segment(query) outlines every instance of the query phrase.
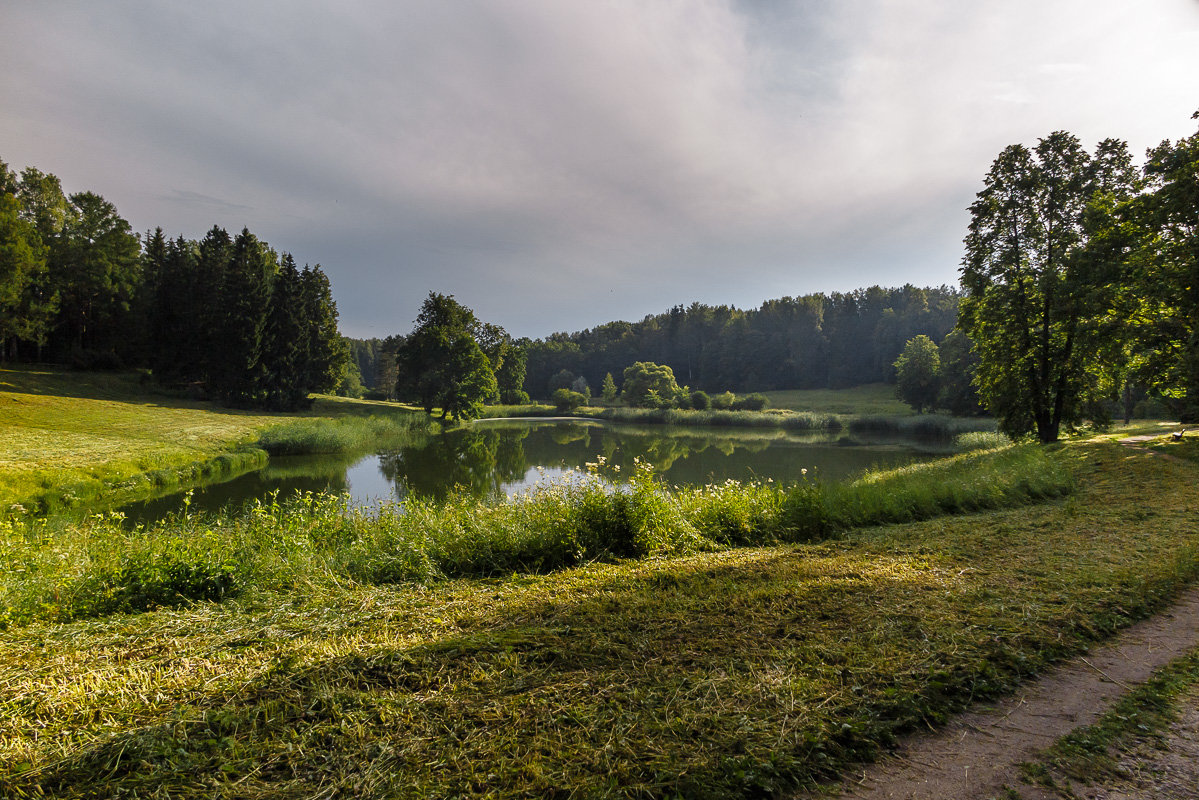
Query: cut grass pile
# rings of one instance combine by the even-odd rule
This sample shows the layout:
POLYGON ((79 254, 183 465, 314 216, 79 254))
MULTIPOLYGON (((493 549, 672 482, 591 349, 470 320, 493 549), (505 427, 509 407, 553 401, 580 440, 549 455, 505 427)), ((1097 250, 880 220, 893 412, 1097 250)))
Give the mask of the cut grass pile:
MULTIPOLYGON (((152 394, 135 374, 81 373, 22 368, 4 368, 0 370, 0 517, 9 512, 14 504, 30 510, 48 510, 87 504, 99 500, 112 506, 214 478, 232 476, 264 465, 266 454, 253 445, 260 430, 283 419, 297 419, 297 415, 254 413, 223 408, 214 404, 152 394)), ((396 414, 397 406, 320 397, 312 410, 300 417, 348 417, 365 414, 396 414)), ((341 433, 351 430, 353 423, 307 422, 315 431, 325 424, 341 433)))
POLYGON ((1193 467, 1107 444, 1073 444, 1055 454, 1076 477, 1078 490, 1059 502, 852 531, 833 541, 586 564, 547 573, 388 586, 351 580, 335 572, 296 571, 293 585, 248 592, 238 599, 60 624, 37 623, 0 632, 0 793, 6 796, 413 797, 761 797, 828 777, 914 727, 937 721, 969 701, 1008 689, 1021 678, 1160 606, 1199 573, 1198 490, 1193 467))

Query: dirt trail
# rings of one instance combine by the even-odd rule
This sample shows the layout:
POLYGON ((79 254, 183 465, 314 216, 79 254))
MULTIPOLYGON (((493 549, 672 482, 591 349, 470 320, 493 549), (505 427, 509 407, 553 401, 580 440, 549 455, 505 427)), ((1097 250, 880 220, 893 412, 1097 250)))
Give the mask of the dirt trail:
MULTIPOLYGON (((993 707, 962 714, 942 730, 912 736, 892 755, 843 780, 841 797, 859 800, 985 799, 1001 796, 1039 800, 1058 796, 1023 784, 1018 766, 1068 732, 1094 722, 1134 685, 1145 681, 1154 671, 1199 645, 1199 588, 1193 588, 1167 611, 1133 626, 1089 653, 1064 663, 993 707)), ((1199 742, 1192 737, 1199 725, 1172 732, 1171 748, 1179 753, 1199 752, 1199 742)), ((1182 757, 1183 781, 1199 787, 1199 764, 1182 757)), ((1151 452, 1140 445, 1158 436, 1141 436, 1120 441, 1126 447, 1151 452)), ((1086 797, 1155 797, 1151 792, 1140 795, 1108 794, 1101 790, 1086 797)), ((1199 798, 1199 789, 1193 794, 1168 793, 1162 796, 1199 798)), ((1179 462, 1174 456, 1155 452, 1156 456, 1179 462)))
POLYGON ((916 735, 903 744, 895 754, 844 780, 842 797, 863 800, 953 798, 957 800, 997 797, 1008 787, 1024 798, 1044 798, 1056 796, 1022 784, 1017 764, 1032 759, 1037 752, 1075 728, 1094 722, 1131 686, 1147 679, 1155 670, 1199 645, 1199 588, 1188 591, 1173 607, 1153 618, 1134 625, 1105 644, 1058 667, 991 709, 966 713, 935 733, 916 735))

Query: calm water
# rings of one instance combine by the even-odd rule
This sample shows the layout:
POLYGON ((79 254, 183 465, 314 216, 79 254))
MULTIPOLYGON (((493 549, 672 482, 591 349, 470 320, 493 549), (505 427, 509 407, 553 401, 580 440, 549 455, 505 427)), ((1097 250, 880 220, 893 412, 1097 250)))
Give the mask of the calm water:
MULTIPOLYGON (((601 456, 628 474, 636 457, 651 463, 664 480, 675 485, 699 485, 731 479, 742 481, 754 479, 790 482, 800 479, 803 469, 825 481, 843 480, 874 466, 891 466, 938 457, 937 448, 909 439, 861 441, 845 433, 794 434, 778 430, 669 428, 661 426, 634 426, 587 422, 482 421, 470 427, 432 436, 418 444, 363 456, 314 456, 273 458, 265 469, 193 491, 190 509, 211 511, 243 505, 278 491, 281 498, 302 491, 347 492, 356 506, 402 500, 411 494, 441 499, 455 489, 481 498, 519 493, 541 482, 560 480, 601 456)), ((122 509, 132 521, 150 521, 183 508, 182 493, 128 506, 122 509)))

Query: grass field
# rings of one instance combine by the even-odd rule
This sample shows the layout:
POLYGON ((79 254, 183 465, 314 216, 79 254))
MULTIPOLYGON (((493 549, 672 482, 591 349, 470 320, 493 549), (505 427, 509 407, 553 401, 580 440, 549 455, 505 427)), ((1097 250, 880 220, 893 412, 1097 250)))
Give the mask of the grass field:
MULTIPOLYGON (((298 415, 253 413, 223 408, 215 404, 155 395, 132 374, 81 373, 23 368, 0 368, 0 511, 7 511, 15 503, 34 508, 86 502, 102 494, 110 499, 143 497, 163 488, 262 466, 266 453, 252 446, 263 429, 298 415)), ((396 405, 322 397, 305 416, 334 417, 396 412, 396 405)))
MULTIPOLYGON (((474 506, 428 513, 409 528, 391 518, 331 524, 321 500, 281 508, 269 503, 237 520, 183 518, 153 531, 120 529, 111 519, 0 521, 5 591, 18 612, 0 632, 0 796, 289 798, 296 797, 762 797, 827 778, 914 728, 935 724, 970 701, 1001 693, 1053 662, 1159 608, 1199 574, 1199 467, 1192 442, 1151 442, 1180 461, 1095 438, 1043 450, 1006 477, 1018 507, 996 495, 997 464, 1022 450, 980 436, 981 449, 950 462, 867 476, 862 489, 801 490, 771 510, 768 494, 713 490, 691 499, 604 497, 531 507, 542 531, 587 530, 622 537, 613 508, 647 531, 748 531, 774 515, 816 514, 833 539, 755 547, 730 535, 717 547, 640 547, 624 558, 608 549, 545 569, 486 560, 518 540, 520 514, 474 506), (484 564, 456 572, 438 563, 484 564), (424 561, 431 569, 387 571, 424 561), (164 587, 193 593, 156 596, 164 587)), ((0 487, 20 486, 26 459, 45 483, 64 473, 89 480, 131 469, 209 458, 231 444, 249 442, 279 417, 228 412, 178 400, 132 400, 130 379, 3 372, 0 401, 22 410, 0 420, 22 444, 5 443, 0 487)), ((280 441, 325 440, 304 423, 280 441)), ((369 414, 364 405, 327 402, 332 414, 369 414)))
POLYGON ((904 416, 914 415, 912 408, 896 397, 894 385, 878 383, 838 390, 826 389, 771 391, 762 393, 768 398, 771 408, 824 414, 849 415, 881 415, 904 416))
POLYGON ((137 614, 114 614, 64 625, 36 623, 0 631, 0 794, 61 796, 366 797, 758 797, 832 775, 852 760, 870 756, 903 731, 937 722, 972 699, 989 696, 1158 607, 1199 574, 1196 467, 1101 442, 1081 442, 1056 451, 1078 483, 1073 495, 1040 505, 853 530, 834 541, 593 563, 552 572, 397 584, 366 583, 330 573, 298 573, 292 584, 227 600, 137 614))

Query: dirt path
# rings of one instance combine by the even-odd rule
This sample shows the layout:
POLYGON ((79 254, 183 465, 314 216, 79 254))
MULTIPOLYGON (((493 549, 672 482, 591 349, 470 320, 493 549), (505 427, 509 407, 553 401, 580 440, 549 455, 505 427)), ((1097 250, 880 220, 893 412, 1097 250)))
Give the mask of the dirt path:
POLYGON ((957 800, 998 797, 1046 798, 1056 796, 1022 784, 1017 765, 1034 757, 1038 751, 1075 728, 1095 722, 1131 685, 1144 681, 1155 670, 1199 645, 1199 587, 1186 593, 1178 603, 1160 615, 1137 624, 1085 656, 1068 661, 993 708, 963 714, 941 730, 911 737, 895 754, 844 780, 842 797, 863 800, 953 798, 957 800), (1017 793, 1004 795, 1005 786, 1017 793))

